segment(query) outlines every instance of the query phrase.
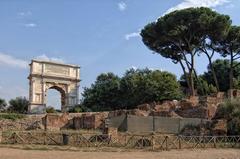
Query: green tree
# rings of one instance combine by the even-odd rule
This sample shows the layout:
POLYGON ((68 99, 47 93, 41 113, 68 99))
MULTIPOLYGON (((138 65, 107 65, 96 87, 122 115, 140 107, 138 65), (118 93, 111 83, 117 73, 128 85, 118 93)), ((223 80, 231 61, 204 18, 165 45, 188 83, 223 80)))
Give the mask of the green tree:
POLYGON ((8 111, 18 113, 27 113, 28 109, 29 101, 24 97, 16 97, 15 99, 11 99, 9 102, 9 104, 8 111))
MULTIPOLYGON (((171 59, 175 64, 179 63, 183 71, 186 78, 187 84, 190 90, 191 95, 195 95, 194 85, 194 81, 193 76, 197 77, 195 67, 195 57, 202 47, 203 41, 209 39, 210 34, 210 30, 215 30, 216 24, 220 25, 217 22, 218 20, 223 19, 229 20, 229 16, 223 16, 219 18, 220 15, 216 12, 208 8, 200 7, 202 8, 191 8, 180 10, 175 11, 168 14, 164 16, 159 18, 156 22, 153 22, 145 26, 145 27, 141 32, 142 39, 145 45, 150 49, 164 57, 171 59)), ((214 34, 211 32, 212 37, 214 37, 213 35, 217 35, 217 32, 214 34)))
POLYGON ((122 78, 121 83, 122 101, 125 103, 122 103, 123 107, 130 108, 134 108, 138 105, 141 104, 155 101, 170 100, 177 99, 181 98, 180 86, 176 79, 176 76, 170 73, 166 72, 162 72, 158 70, 152 71, 148 69, 136 69, 138 70, 130 69, 132 70, 128 70, 122 78))
MULTIPOLYGON (((231 80, 229 79, 230 65, 230 61, 226 59, 218 59, 214 61, 213 60, 212 67, 214 68, 216 76, 218 80, 219 86, 219 90, 222 91, 226 92, 230 87, 229 84, 229 82, 225 82, 231 80)), ((237 67, 234 67, 233 70, 233 77, 235 80, 233 88, 240 88, 238 85, 240 77, 240 64, 239 66, 237 61, 236 63, 234 60, 233 65, 237 67)), ((215 86, 215 84, 212 73, 212 70, 209 65, 208 68, 207 72, 204 72, 203 77, 208 83, 209 84, 211 84, 215 86)))
POLYGON ((120 91, 120 78, 112 73, 101 73, 97 78, 94 84, 92 84, 90 88, 84 88, 84 91, 82 95, 83 97, 83 105, 90 109, 94 111, 99 111, 115 109, 120 105, 119 93, 120 91))
POLYGON ((7 105, 6 101, 5 100, 0 98, 0 112, 5 110, 7 105))
POLYGON ((216 87, 218 92, 219 90, 219 86, 218 79, 216 75, 215 70, 212 63, 213 62, 212 60, 217 50, 216 48, 218 43, 224 39, 225 39, 231 26, 231 21, 229 16, 216 13, 213 13, 214 16, 212 16, 206 17, 209 21, 208 25, 205 25, 206 33, 205 37, 203 39, 199 49, 201 54, 202 53, 205 54, 209 62, 208 67, 209 70, 211 70, 213 79, 216 87))
POLYGON ((167 72, 162 72, 157 70, 153 71, 147 69, 137 70, 131 69, 126 72, 122 78, 120 78, 112 73, 102 74, 98 76, 94 84, 92 84, 90 88, 85 88, 83 94, 83 99, 82 106, 86 107, 94 111, 101 111, 118 109, 127 108, 125 109, 135 108, 137 105, 149 102, 166 100, 179 99, 181 96, 180 87, 175 75, 167 72))
MULTIPOLYGON (((210 95, 217 92, 217 88, 212 84, 207 81, 203 75, 199 75, 198 78, 198 82, 195 77, 194 80, 194 84, 195 84, 198 95, 204 96, 205 95, 210 95)), ((180 78, 179 82, 182 88, 184 93, 186 93, 187 86, 185 77, 183 74, 180 78)), ((211 77, 212 79, 212 76, 211 77)))
POLYGON ((231 27, 226 38, 225 38, 218 43, 217 49, 221 54, 224 58, 225 57, 229 56, 230 65, 229 76, 229 87, 231 90, 234 86, 234 70, 240 63, 233 63, 236 62, 239 58, 240 60, 240 27, 238 26, 231 26, 231 27))

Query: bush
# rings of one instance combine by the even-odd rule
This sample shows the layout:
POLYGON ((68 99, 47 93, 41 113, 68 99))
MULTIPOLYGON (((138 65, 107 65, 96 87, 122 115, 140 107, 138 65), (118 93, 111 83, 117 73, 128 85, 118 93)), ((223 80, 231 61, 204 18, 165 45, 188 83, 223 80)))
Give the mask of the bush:
POLYGON ((57 112, 54 108, 50 106, 51 107, 47 107, 46 110, 47 113, 57 113, 57 112))
POLYGON ((7 104, 5 100, 0 98, 0 112, 4 111, 6 108, 7 104))
POLYGON ((25 118, 25 115, 21 114, 9 113, 2 113, 4 114, 0 114, 0 120, 3 119, 9 119, 14 121, 18 119, 22 119, 25 118))
POLYGON ((228 100, 224 102, 224 103, 219 106, 216 114, 216 118, 223 118, 227 120, 227 124, 228 132, 229 135, 240 135, 240 99, 231 99, 233 100, 228 100))
POLYGON ((87 108, 82 105, 76 105, 70 109, 69 110, 68 112, 71 113, 75 113, 86 112, 90 112, 91 110, 87 108))
POLYGON ((27 113, 28 109, 29 101, 24 97, 16 97, 15 99, 11 99, 9 102, 9 106, 10 105, 7 110, 7 111, 15 113, 27 113))

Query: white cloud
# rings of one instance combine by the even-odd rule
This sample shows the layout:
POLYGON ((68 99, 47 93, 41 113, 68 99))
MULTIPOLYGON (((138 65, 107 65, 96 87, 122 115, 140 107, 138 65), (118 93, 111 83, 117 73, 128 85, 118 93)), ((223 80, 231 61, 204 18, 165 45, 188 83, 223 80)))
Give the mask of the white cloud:
POLYGON ((36 57, 35 59, 39 60, 48 61, 57 62, 61 63, 65 63, 65 62, 62 58, 50 57, 46 56, 48 55, 43 54, 41 55, 36 57))
POLYGON ((37 27, 37 24, 35 23, 27 23, 23 25, 26 27, 29 28, 37 27))
POLYGON ((32 14, 32 12, 31 11, 27 11, 25 12, 19 12, 18 15, 22 17, 29 16, 33 15, 32 14))
POLYGON ((130 40, 130 38, 140 37, 140 32, 131 32, 133 33, 126 34, 125 37, 126 40, 130 40))
POLYGON ((8 66, 13 67, 24 68, 25 70, 28 66, 28 62, 21 59, 17 59, 17 58, 11 56, 11 55, 0 53, 0 65, 8 66))
POLYGON ((183 0, 182 2, 175 6, 167 10, 164 14, 165 14, 169 13, 173 11, 187 8, 192 7, 214 7, 222 5, 226 3, 228 3, 231 1, 229 0, 183 0))
POLYGON ((126 10, 127 6, 126 3, 122 2, 119 2, 118 4, 118 8, 121 12, 122 11, 126 10))

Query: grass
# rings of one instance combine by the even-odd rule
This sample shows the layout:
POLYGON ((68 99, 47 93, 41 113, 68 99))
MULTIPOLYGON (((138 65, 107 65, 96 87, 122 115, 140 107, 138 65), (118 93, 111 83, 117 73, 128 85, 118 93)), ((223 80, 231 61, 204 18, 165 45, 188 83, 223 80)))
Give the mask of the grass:
POLYGON ((0 120, 7 119, 14 121, 16 120, 25 118, 25 115, 23 114, 9 113, 1 113, 0 116, 0 120))

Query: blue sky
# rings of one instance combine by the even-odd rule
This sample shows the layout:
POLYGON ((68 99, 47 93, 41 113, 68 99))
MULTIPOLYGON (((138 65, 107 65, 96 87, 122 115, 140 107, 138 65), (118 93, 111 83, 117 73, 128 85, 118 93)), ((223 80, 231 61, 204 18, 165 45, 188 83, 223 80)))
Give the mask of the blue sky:
MULTIPOLYGON (((144 46, 138 33, 141 28, 148 23, 155 20, 160 16, 171 11, 188 7, 206 6, 214 9, 221 13, 230 15, 234 24, 239 25, 240 21, 239 13, 240 7, 240 0, 170 0, 166 1, 160 0, 86 0, 43 0, 39 1, 35 0, 0 0, 0 18, 1 22, 0 29, 0 97, 8 100, 17 96, 28 96, 28 82, 27 78, 29 71, 27 64, 34 58, 56 61, 73 64, 77 64, 81 66, 81 89, 93 83, 97 75, 103 72, 113 72, 121 76, 127 69, 133 67, 142 68, 146 67, 165 70, 173 73, 179 76, 182 72, 178 65, 171 64, 172 62, 152 53, 144 46)), ((197 62, 198 73, 205 71, 207 63, 206 59, 201 57, 197 62)), ((49 100, 52 105, 58 105, 54 99, 56 92, 49 93, 49 100)))

